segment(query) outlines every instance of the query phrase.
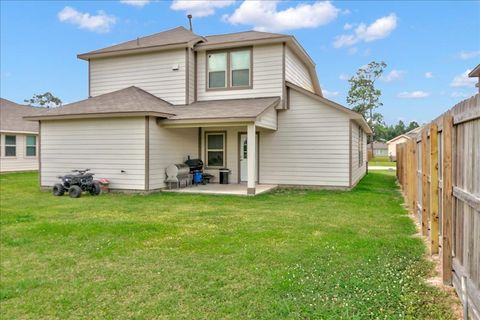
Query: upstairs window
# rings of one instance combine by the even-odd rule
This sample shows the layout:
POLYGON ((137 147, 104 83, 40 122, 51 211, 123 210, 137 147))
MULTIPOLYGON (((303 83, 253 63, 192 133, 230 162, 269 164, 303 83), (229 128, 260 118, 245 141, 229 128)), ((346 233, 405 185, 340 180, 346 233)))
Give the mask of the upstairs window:
POLYGON ((208 88, 225 88, 227 83, 226 79, 227 73, 227 53, 216 53, 212 54, 208 54, 208 88))
POLYGON ((246 87, 250 86, 250 50, 245 50, 243 51, 236 51, 230 53, 231 59, 231 87, 246 87))
POLYGON ((16 136, 14 135, 6 135, 5 138, 5 156, 8 157, 15 157, 16 155, 16 136))
POLYGON ((26 156, 33 157, 37 156, 36 155, 36 147, 37 149, 36 142, 36 136, 30 135, 28 136, 26 136, 26 156))
POLYGON ((234 50, 228 50, 219 52, 207 53, 207 89, 232 89, 251 88, 252 84, 251 82, 252 74, 251 59, 252 53, 252 49, 236 49, 234 50))

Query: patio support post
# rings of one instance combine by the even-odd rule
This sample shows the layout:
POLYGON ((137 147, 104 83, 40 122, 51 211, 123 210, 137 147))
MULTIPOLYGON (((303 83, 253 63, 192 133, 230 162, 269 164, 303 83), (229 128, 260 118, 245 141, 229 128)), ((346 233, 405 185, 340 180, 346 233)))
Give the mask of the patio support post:
POLYGON ((255 195, 256 190, 255 179, 255 173, 257 169, 256 166, 257 165, 256 160, 256 128, 254 123, 247 125, 247 148, 248 168, 247 191, 247 195, 255 195))

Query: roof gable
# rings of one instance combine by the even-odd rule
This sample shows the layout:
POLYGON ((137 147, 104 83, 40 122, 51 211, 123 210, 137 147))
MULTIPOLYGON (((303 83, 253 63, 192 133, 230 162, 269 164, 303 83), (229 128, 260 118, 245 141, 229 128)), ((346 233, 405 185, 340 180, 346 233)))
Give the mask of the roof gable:
POLYGON ((306 95, 316 100, 325 104, 330 107, 334 108, 347 114, 350 118, 355 120, 363 129, 368 135, 372 133, 371 129, 361 114, 354 111, 335 102, 325 98, 324 97, 307 90, 294 84, 290 82, 286 81, 285 85, 289 88, 293 89, 306 95))
POLYGON ((23 119, 23 117, 35 114, 40 108, 30 106, 26 105, 21 105, 6 99, 0 98, 0 131, 21 132, 31 132, 38 133, 39 128, 38 123, 29 121, 23 119))
POLYGON ((132 86, 127 88, 97 96, 55 108, 47 109, 25 118, 33 120, 36 119, 47 119, 80 117, 84 118, 88 116, 93 117, 117 115, 152 114, 152 115, 168 117, 173 115, 174 107, 169 103, 135 86, 132 86))
POLYGON ((200 36, 195 34, 191 31, 184 28, 181 26, 176 28, 157 33, 147 36, 142 37, 104 48, 77 55, 81 59, 86 59, 97 56, 99 57, 110 54, 115 53, 129 52, 135 50, 147 49, 151 48, 178 45, 188 46, 191 43, 195 43, 204 39, 200 36))

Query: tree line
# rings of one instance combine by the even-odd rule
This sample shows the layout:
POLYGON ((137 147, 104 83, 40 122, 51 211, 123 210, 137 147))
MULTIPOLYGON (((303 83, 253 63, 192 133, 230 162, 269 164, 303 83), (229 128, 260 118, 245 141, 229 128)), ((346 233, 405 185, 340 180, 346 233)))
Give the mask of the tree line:
POLYGON ((386 125, 382 114, 374 111, 383 104, 380 99, 382 91, 375 86, 377 80, 380 79, 387 65, 384 61, 379 62, 373 61, 367 65, 363 66, 357 70, 356 74, 349 79, 350 88, 347 97, 347 102, 354 111, 361 113, 368 123, 374 134, 369 138, 369 142, 374 141, 387 141, 397 136, 419 127, 418 123, 413 121, 406 125, 403 121, 399 121, 396 125, 386 125))

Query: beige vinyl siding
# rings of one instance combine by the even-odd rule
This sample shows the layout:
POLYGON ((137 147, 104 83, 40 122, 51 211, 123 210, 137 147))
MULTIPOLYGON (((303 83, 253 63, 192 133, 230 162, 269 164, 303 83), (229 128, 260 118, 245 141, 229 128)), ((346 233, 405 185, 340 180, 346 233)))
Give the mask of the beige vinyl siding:
POLYGON ((115 118, 43 121, 41 125, 41 186, 51 186, 59 181, 57 176, 66 174, 75 169, 90 168, 97 178, 108 178, 111 182, 110 187, 114 189, 144 190, 145 184, 145 117, 133 117, 131 118, 115 118))
POLYGON ((189 99, 189 103, 190 103, 194 102, 195 92, 195 58, 194 51, 190 49, 189 50, 189 99))
POLYGON ((260 183, 266 183, 288 185, 303 185, 341 187, 349 187, 349 127, 350 121, 348 115, 338 110, 334 109, 290 88, 290 109, 278 112, 278 131, 262 132, 260 139, 260 183))
POLYGON ((310 74, 306 66, 297 56, 292 50, 286 47, 285 54, 286 54, 285 61, 285 76, 286 80, 303 88, 310 91, 314 92, 313 82, 310 74))
POLYGON ((281 44, 258 46, 253 47, 253 89, 212 90, 206 91, 206 51, 199 51, 197 55, 198 71, 197 77, 198 87, 198 92, 197 97, 199 101, 208 100, 230 99, 245 98, 282 96, 283 83, 282 82, 282 58, 283 52, 281 44))
POLYGON ((359 126, 353 121, 351 125, 352 135, 352 161, 351 165, 352 175, 352 185, 354 185, 364 176, 366 172, 367 150, 366 143, 367 145, 367 137, 364 131, 360 131, 363 136, 363 155, 362 164, 363 165, 359 166, 359 151, 358 147, 359 139, 359 126))
POLYGON ((173 104, 185 104, 186 88, 186 66, 185 49, 166 51, 162 52, 97 59, 90 60, 90 85, 91 95, 94 96, 122 89, 131 86, 136 86, 173 104), (175 71, 171 69, 174 65, 178 65, 179 69, 175 71))
POLYGON ((258 118, 256 122, 256 125, 264 128, 276 130, 277 128, 277 111, 274 107, 270 107, 270 108, 262 113, 258 118))
POLYGON ((20 133, 1 133, 0 138, 1 151, 0 152, 0 172, 28 171, 38 170, 38 136, 35 134, 29 134, 27 135, 32 135, 37 136, 37 156, 26 156, 26 140, 27 134, 20 133), (5 157, 5 136, 7 135, 16 136, 16 157, 5 157))
POLYGON ((166 187, 165 182, 165 169, 171 164, 184 163, 189 155, 193 158, 198 158, 198 128, 164 128, 156 124, 155 118, 151 117, 149 127, 150 137, 149 141, 150 149, 150 162, 149 160, 150 172, 149 184, 151 190, 162 188, 166 187))

